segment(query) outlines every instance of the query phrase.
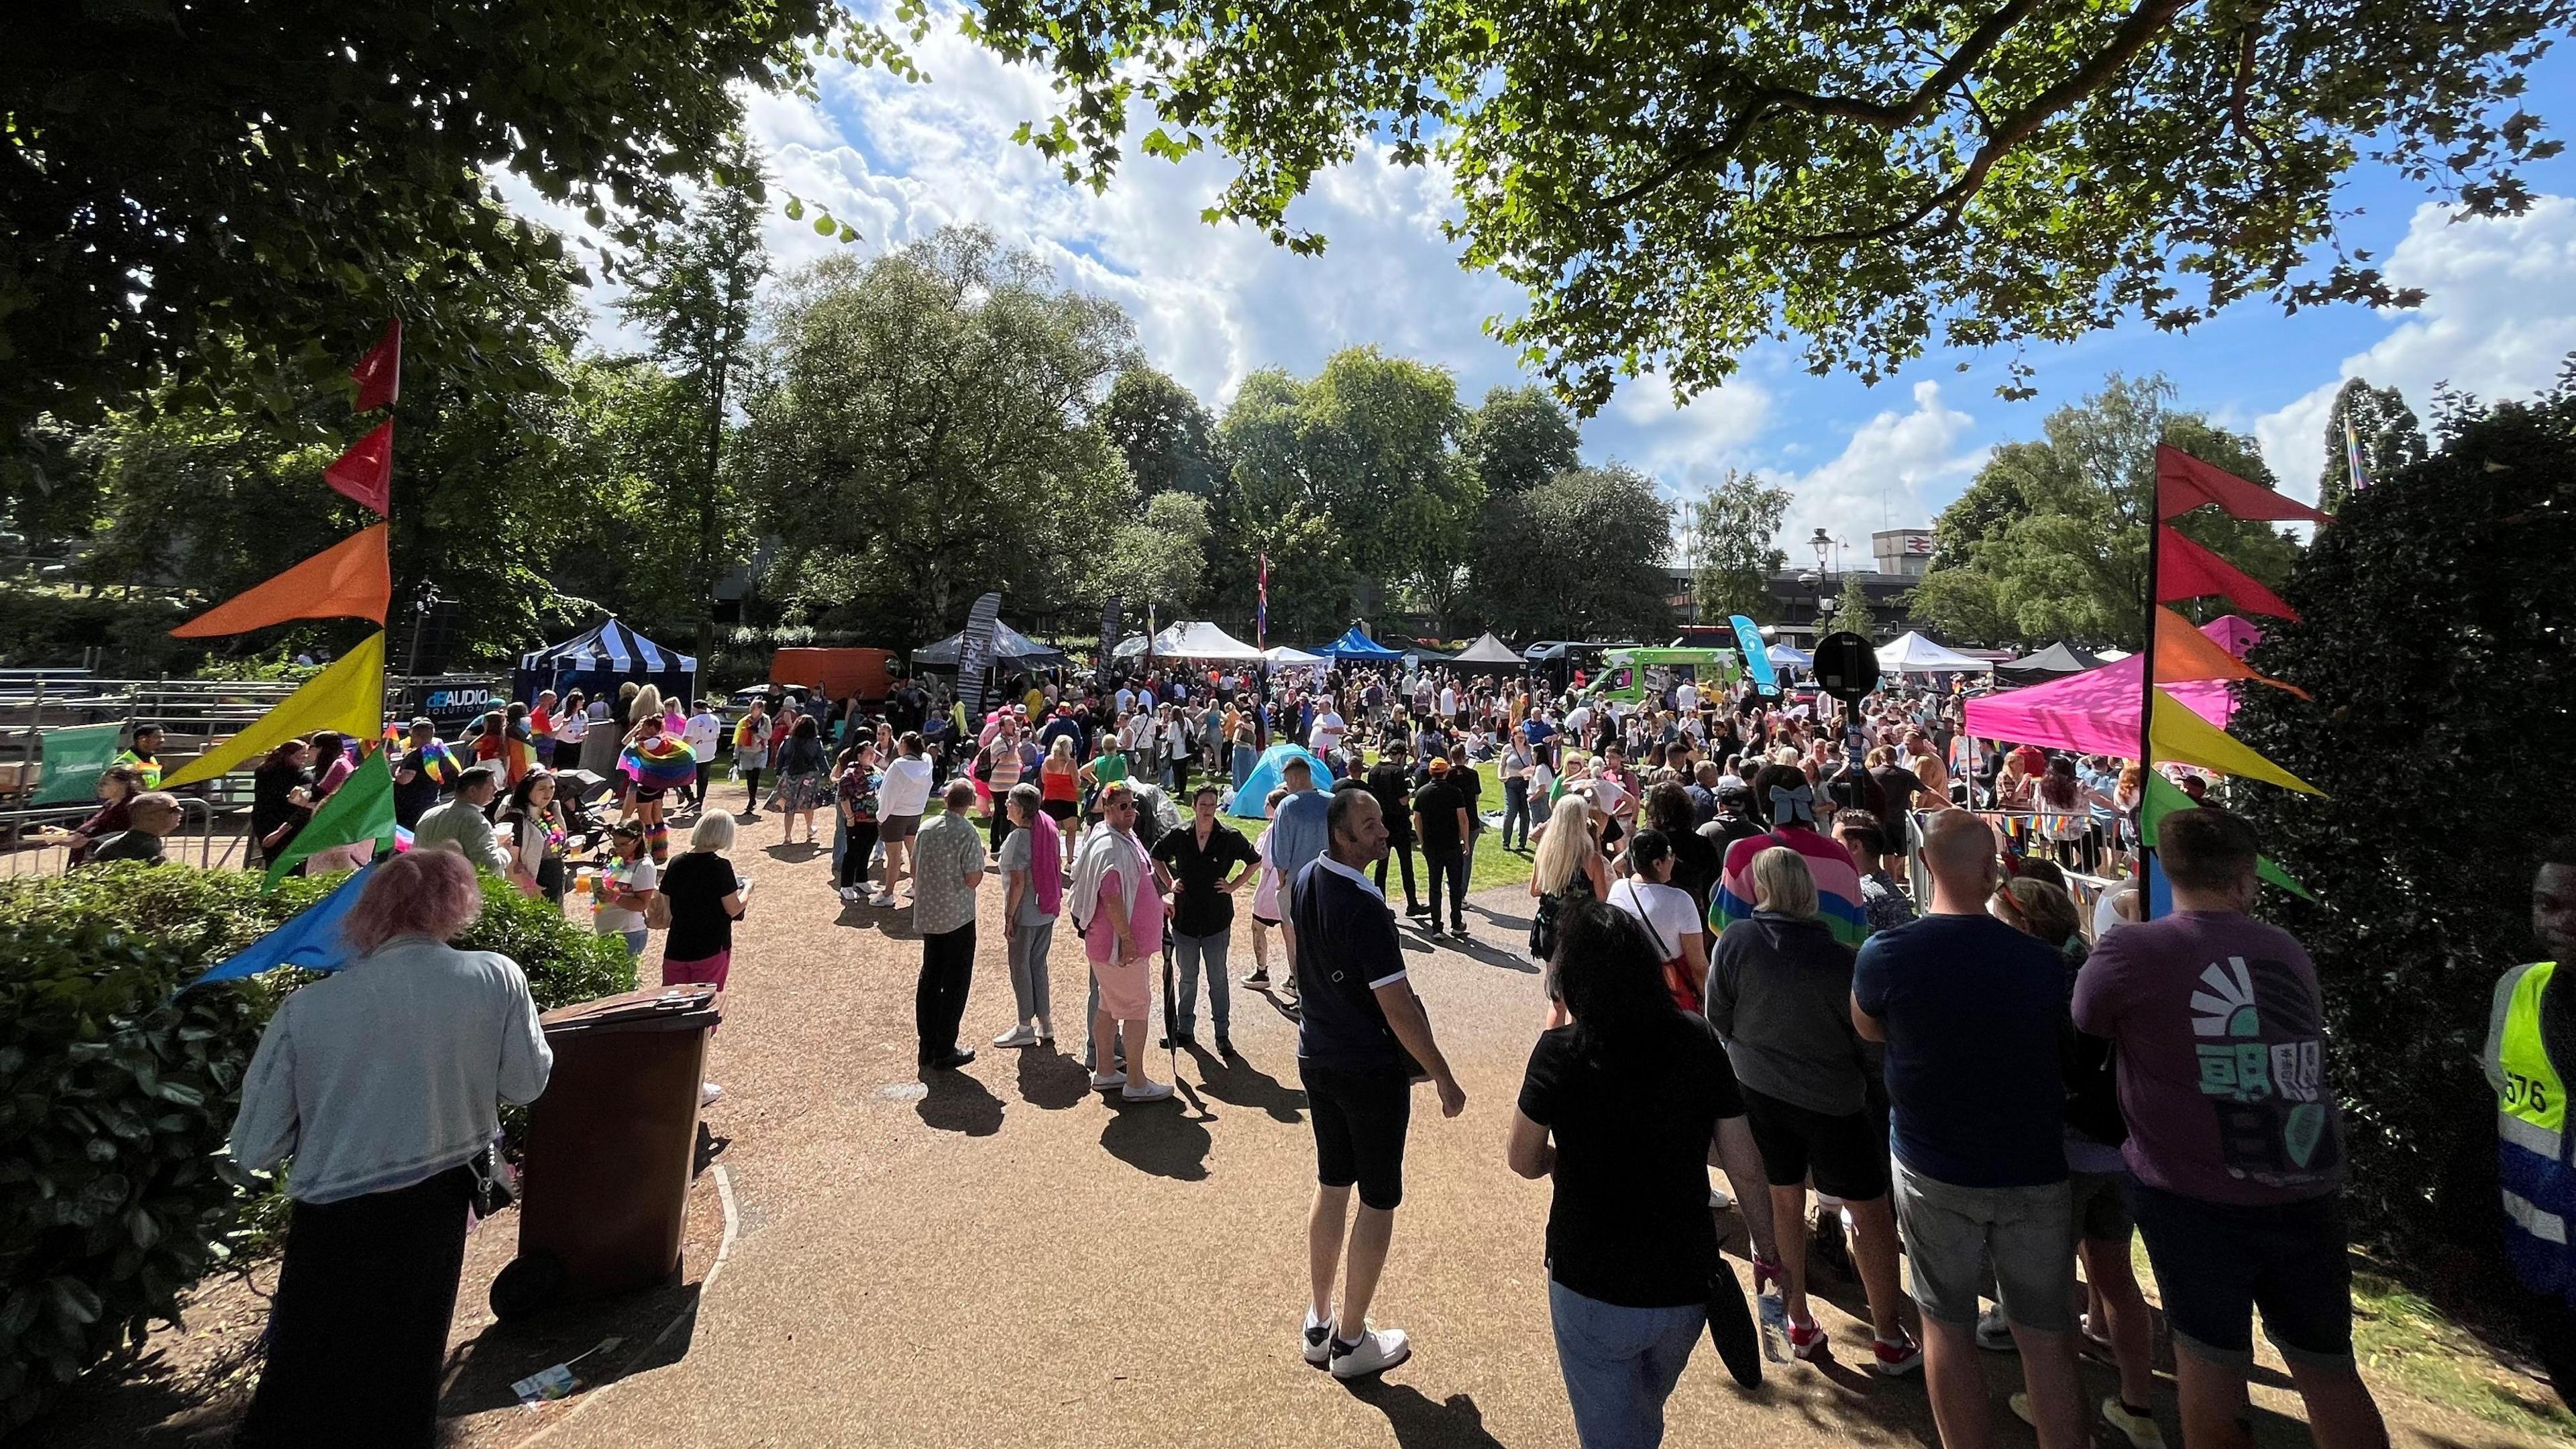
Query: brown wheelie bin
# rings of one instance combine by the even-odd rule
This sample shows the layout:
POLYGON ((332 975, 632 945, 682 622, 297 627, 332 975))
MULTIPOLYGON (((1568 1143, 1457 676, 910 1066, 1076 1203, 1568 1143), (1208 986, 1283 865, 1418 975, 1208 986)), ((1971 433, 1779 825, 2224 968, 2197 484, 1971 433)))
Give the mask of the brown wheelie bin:
POLYGON ((519 1258, 493 1283, 492 1307, 504 1319, 522 1316, 555 1301, 671 1282, 679 1272, 687 1193, 691 1182, 707 1035, 720 1019, 721 994, 713 985, 692 984, 626 993, 547 1012, 540 1019, 555 1060, 547 1089, 532 1107, 520 1175, 519 1258))

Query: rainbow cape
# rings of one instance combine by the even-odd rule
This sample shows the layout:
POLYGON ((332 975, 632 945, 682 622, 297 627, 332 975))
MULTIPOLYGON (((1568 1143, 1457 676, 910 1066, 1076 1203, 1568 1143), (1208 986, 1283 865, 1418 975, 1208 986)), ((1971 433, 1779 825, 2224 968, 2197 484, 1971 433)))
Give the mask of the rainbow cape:
POLYGON ((694 782, 697 762, 695 754, 683 740, 665 734, 646 738, 626 747, 620 758, 619 769, 643 788, 667 789, 694 782))

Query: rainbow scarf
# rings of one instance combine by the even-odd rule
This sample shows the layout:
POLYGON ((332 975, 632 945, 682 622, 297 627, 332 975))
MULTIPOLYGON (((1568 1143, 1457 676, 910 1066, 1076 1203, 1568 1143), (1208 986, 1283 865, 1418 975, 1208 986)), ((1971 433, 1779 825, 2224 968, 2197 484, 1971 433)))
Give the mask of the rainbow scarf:
POLYGON ((627 747, 621 755, 620 769, 641 788, 668 789, 694 782, 697 762, 695 754, 683 740, 665 734, 645 738, 627 747))

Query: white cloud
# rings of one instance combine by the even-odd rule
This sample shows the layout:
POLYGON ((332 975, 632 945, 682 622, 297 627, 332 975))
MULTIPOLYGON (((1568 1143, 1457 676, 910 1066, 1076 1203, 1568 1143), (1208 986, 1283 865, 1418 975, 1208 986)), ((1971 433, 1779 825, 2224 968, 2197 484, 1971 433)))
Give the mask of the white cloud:
POLYGON ((2424 288, 2427 298, 2417 310, 2387 314, 2397 325, 2369 350, 2343 359, 2337 377, 2257 421, 2256 432, 2267 462, 2290 494, 2312 501, 2325 459, 2324 433, 2335 393, 2345 380, 2361 375, 2377 386, 2398 386, 2421 417, 2439 382, 2491 399, 2528 395, 2552 381, 2562 357, 2576 348, 2576 289, 2567 284, 2576 273, 2576 198, 2545 195, 2519 218, 2453 220, 2440 205, 2422 205, 2384 268, 2392 285, 2424 288))
POLYGON ((1780 536, 1794 564, 1813 560, 1800 546, 1820 527, 1848 547, 1836 561, 1836 568, 1869 566, 1871 533, 1879 529, 1921 526, 1937 511, 1931 495, 1951 498, 1983 464, 1990 449, 1970 441, 1975 419, 1944 402, 1939 383, 1928 380, 1913 384, 1909 411, 1883 410, 1853 432, 1839 456, 1786 482, 1794 497, 1780 536))

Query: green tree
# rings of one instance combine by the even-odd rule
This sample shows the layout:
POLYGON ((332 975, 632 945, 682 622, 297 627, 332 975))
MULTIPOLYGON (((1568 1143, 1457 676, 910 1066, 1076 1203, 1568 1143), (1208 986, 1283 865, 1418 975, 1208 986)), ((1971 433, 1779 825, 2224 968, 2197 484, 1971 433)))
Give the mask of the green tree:
POLYGON ((743 87, 809 85, 817 48, 911 70, 883 35, 822 0, 671 0, 639 24, 633 7, 594 0, 497 0, 462 11, 258 0, 210 6, 139 3, 46 6, 0 45, 0 114, 10 139, 0 175, 0 359, 0 446, 45 411, 83 425, 175 378, 180 403, 255 406, 284 417, 324 389, 346 394, 348 361, 395 313, 406 317, 406 382, 441 374, 509 394, 551 384, 556 334, 543 314, 469 315, 452 302, 500 278, 568 271, 560 237, 511 223, 490 177, 505 169, 628 245, 681 207, 675 179, 709 174, 741 121, 743 87))
POLYGON ((769 376, 750 402, 743 446, 746 494, 777 543, 771 593, 908 644, 956 627, 977 594, 997 587, 1018 616, 1067 606, 1100 567, 1099 546, 1135 515, 1128 470, 1095 415, 1112 377, 1135 361, 1132 323, 1111 301, 1058 287, 1046 266, 981 229, 952 227, 871 261, 835 254, 786 279, 769 339, 769 376))
POLYGON ((1873 617, 1868 598, 1859 578, 1853 575, 1846 577, 1845 586, 1824 626, 1828 632, 1851 632, 1866 638, 1872 637, 1873 617))
POLYGON ((2114 8, 2062 0, 2000 0, 1981 6, 1782 8, 1723 0, 1584 8, 1521 0, 1388 7, 1365 0, 1315 0, 1283 10, 1211 0, 988 0, 969 31, 1003 56, 1052 69, 1065 105, 1022 133, 1074 177, 1104 185, 1125 152, 1128 117, 1149 108, 1160 123, 1137 148, 1169 160, 1215 144, 1238 168, 1209 217, 1247 222, 1301 252, 1324 245, 1288 215, 1313 178, 1377 137, 1400 165, 1440 165, 1457 192, 1463 259, 1525 289, 1530 311, 1495 328, 1588 412, 1607 400, 1617 374, 1654 368, 1684 397, 1722 381, 1758 338, 1802 333, 1809 367, 1883 376, 1936 338, 1949 347, 2068 340, 2135 315, 2180 330, 2239 297, 2262 294, 2288 309, 2333 300, 2409 304, 2360 253, 2310 263, 2333 236, 2340 179, 2364 158, 2386 163, 2480 214, 2520 213, 2532 197, 2518 170, 2558 149, 2519 103, 2527 70, 2572 16, 2569 0, 2428 10, 2393 0, 2337 0, 2298 9, 2161 0, 2114 8))
POLYGON ((1694 601, 1702 622, 1718 622, 1735 613, 1758 618, 1771 609, 1766 577, 1784 565, 1786 556, 1773 542, 1792 497, 1786 489, 1766 484, 1757 474, 1732 469, 1690 506, 1686 563, 1694 572, 1694 601))
POLYGON ((696 520, 692 562, 683 596, 697 617, 697 657, 711 657, 714 646, 714 588, 733 560, 719 552, 723 519, 728 515, 723 458, 731 411, 750 363, 756 292, 771 270, 761 233, 765 180, 758 150, 737 134, 719 155, 709 185, 690 201, 681 217, 646 229, 634 284, 616 305, 628 320, 642 325, 653 340, 655 360, 685 386, 693 405, 696 444, 687 463, 664 479, 669 505, 696 520))
POLYGON ((1524 637, 1561 633, 1571 637, 1641 638, 1660 643, 1672 624, 1668 577, 1661 563, 1670 546, 1671 511, 1648 478, 1628 466, 1617 464, 1565 471, 1527 491, 1500 494, 1489 500, 1479 533, 1474 598, 1488 629, 1524 637))
POLYGON ((1207 499, 1177 490, 1158 493, 1148 500, 1139 520, 1119 527, 1096 565, 1083 579, 1082 601, 1095 604, 1114 594, 1123 597, 1129 611, 1141 619, 1146 604, 1156 605, 1162 619, 1174 621, 1197 617, 1208 597, 1204 579, 1211 529, 1207 499))
POLYGON ((2428 449, 2418 419, 2397 388, 2373 388, 2364 378, 2348 379, 2334 399, 2325 431, 2325 464, 2319 479, 2320 508, 2330 513, 2338 511, 2352 490, 2348 442, 2358 443, 2367 476, 2376 480, 2423 460, 2428 449))
POLYGON ((2266 637, 2248 662, 2313 694, 2312 701, 2267 688, 2241 688, 2230 732, 2327 793, 2309 797, 2258 785, 2231 786, 2227 803, 2255 821, 2265 849, 2315 894, 2313 903, 2266 891, 2263 912, 2300 938, 2315 960, 2337 1057, 2351 1208, 2362 1236, 2394 1247, 2388 1262, 2456 1262, 2457 1248, 2491 1240, 2494 1176, 2462 1168, 2494 1161, 2487 1088, 2476 1068, 2493 982, 2507 967, 2542 955, 2529 932, 2534 844, 2570 828, 2563 789, 2480 787, 2477 762, 2513 762, 2505 776, 2519 781, 2576 751, 2575 598, 2563 585, 2563 562, 2576 552, 2576 511, 2567 507, 2576 455, 2576 371, 2541 401, 2468 410, 2427 459, 2382 473, 2322 528, 2281 591, 2303 620, 2265 620, 2266 637))
POLYGON ((1460 436, 1461 450, 1491 497, 1507 493, 1527 492, 1559 474, 1580 467, 1580 434, 1572 417, 1547 389, 1534 386, 1498 387, 1490 389, 1481 405, 1466 417, 1460 436))
POLYGON ((1468 553, 1483 486, 1452 446, 1462 419, 1451 375, 1429 364, 1385 356, 1371 346, 1336 353, 1311 383, 1272 368, 1248 376, 1219 426, 1244 518, 1284 517, 1292 508, 1331 522, 1354 574, 1349 586, 1364 614, 1378 611, 1387 585, 1408 585, 1437 598, 1454 598, 1468 553))
POLYGON ((1225 470, 1217 448, 1214 420, 1192 392, 1159 370, 1141 364, 1122 370, 1113 383, 1101 414, 1102 426, 1127 463, 1139 492, 1149 498, 1168 492, 1179 492, 1205 499, 1213 497, 1225 470))
MULTIPOLYGON (((2144 637, 2148 527, 2154 492, 2154 452, 2160 441, 2268 488, 2276 485, 2252 438, 2220 429, 2198 413, 2174 411, 2174 387, 2160 375, 2133 381, 2114 374, 2100 391, 2044 420, 2045 440, 1999 448, 1972 486, 1938 521, 1939 552, 1915 596, 1915 612, 1953 634, 1990 643, 2039 644, 2068 637, 2136 649, 2144 637)), ((2267 524, 2234 521, 2206 509, 2178 520, 2177 529, 2271 586, 2285 578, 2299 551, 2295 538, 2267 524)))

